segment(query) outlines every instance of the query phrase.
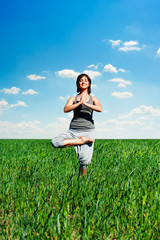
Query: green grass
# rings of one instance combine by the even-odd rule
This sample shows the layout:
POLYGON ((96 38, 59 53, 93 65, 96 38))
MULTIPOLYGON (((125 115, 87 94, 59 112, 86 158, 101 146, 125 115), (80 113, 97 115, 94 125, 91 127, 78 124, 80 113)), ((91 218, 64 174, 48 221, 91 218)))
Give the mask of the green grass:
POLYGON ((62 149, 54 149, 51 145, 50 140, 0 140, 0 233, 1 239, 92 239, 118 239, 122 240, 131 239, 160 239, 160 184, 159 180, 160 174, 160 140, 96 140, 92 162, 88 168, 87 175, 83 178, 78 178, 78 161, 73 147, 62 149))

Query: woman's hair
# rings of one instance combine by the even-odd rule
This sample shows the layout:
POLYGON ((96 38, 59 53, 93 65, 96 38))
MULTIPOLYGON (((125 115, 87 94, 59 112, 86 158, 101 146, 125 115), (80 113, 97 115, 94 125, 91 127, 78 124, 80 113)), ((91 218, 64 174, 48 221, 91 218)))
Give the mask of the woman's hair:
POLYGON ((90 84, 90 86, 88 88, 88 92, 90 95, 91 91, 91 80, 89 76, 87 74, 83 73, 81 74, 77 77, 76 86, 77 84, 77 92, 80 92, 79 82, 82 77, 85 76, 88 80, 90 84))

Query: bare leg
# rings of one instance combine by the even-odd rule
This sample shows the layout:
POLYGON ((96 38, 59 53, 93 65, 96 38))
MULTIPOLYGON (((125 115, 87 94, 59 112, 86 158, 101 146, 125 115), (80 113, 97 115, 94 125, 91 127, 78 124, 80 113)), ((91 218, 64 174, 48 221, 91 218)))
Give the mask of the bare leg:
POLYGON ((84 177, 86 175, 87 169, 85 169, 79 168, 79 176, 82 175, 84 177))
POLYGON ((82 145, 87 143, 91 143, 95 141, 94 140, 90 138, 87 138, 83 136, 82 136, 78 139, 64 139, 64 147, 66 147, 78 145, 82 145))

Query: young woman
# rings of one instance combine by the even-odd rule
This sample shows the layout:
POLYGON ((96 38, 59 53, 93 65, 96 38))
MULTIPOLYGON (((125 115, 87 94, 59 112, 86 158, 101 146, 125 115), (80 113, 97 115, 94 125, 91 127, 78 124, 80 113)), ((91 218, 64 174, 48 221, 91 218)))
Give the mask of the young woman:
POLYGON ((80 74, 77 78, 77 83, 76 81, 78 95, 71 97, 66 104, 64 108, 64 113, 69 112, 73 110, 74 114, 70 124, 70 127, 68 131, 57 136, 52 139, 52 146, 56 148, 74 146, 79 162, 80 166, 79 170, 79 174, 86 175, 87 167, 91 162, 93 152, 94 140, 94 127, 95 129, 93 118, 92 120, 93 111, 102 112, 102 106, 97 98, 90 95, 91 91, 91 81, 90 77, 86 74, 80 74))

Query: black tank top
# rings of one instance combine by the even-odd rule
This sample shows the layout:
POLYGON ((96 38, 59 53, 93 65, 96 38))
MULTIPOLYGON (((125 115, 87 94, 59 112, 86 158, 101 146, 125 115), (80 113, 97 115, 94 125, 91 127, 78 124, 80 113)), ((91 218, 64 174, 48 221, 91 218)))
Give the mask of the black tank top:
MULTIPOLYGON (((93 114, 93 110, 90 108, 82 104, 83 105, 78 106, 77 108, 73 110, 74 112, 73 119, 71 121, 70 125, 70 129, 80 130, 84 130, 84 131, 92 129, 96 128, 95 127, 94 122, 92 118, 93 114)), ((88 103, 93 105, 93 101, 91 95, 87 103, 88 103)), ((78 102, 77 99, 78 95, 76 95, 75 99, 74 104, 78 102)))

